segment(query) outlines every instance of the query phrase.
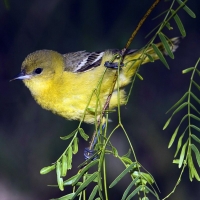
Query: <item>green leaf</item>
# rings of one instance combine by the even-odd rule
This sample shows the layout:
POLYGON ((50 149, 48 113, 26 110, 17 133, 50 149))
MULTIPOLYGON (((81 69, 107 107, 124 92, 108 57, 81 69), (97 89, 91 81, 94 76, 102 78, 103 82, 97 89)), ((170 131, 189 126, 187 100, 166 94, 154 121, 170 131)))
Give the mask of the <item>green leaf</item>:
POLYGON ((61 174, 62 177, 65 177, 67 173, 67 168, 68 170, 67 165, 67 156, 65 155, 62 156, 62 161, 61 174))
POLYGON ((135 178, 129 185, 124 192, 122 198, 122 200, 125 200, 130 190, 136 183, 139 178, 139 176, 135 178))
MULTIPOLYGON (((182 23, 178 15, 177 16, 177 12, 174 16, 174 19, 177 25, 182 36, 185 37, 186 36, 186 32, 182 23)), ((176 12, 173 10, 171 10, 172 14, 173 14, 176 12)))
POLYGON ((126 164, 130 164, 134 162, 129 158, 122 156, 121 158, 126 164))
POLYGON ((179 166, 177 167, 181 168, 184 160, 186 147, 187 147, 188 141, 186 141, 182 148, 179 161, 179 166))
POLYGON ((188 95, 188 92, 186 92, 173 106, 165 113, 168 113, 169 112, 182 103, 188 95))
POLYGON ((146 53, 145 54, 148 58, 150 62, 154 62, 154 60, 152 56, 150 54, 146 53))
POLYGON ((190 145, 190 146, 193 151, 195 154, 198 165, 200 168, 200 154, 198 148, 193 144, 190 145))
POLYGON ((195 73, 196 71, 199 76, 200 76, 200 71, 196 68, 198 63, 199 63, 199 59, 197 63, 195 66, 195 73))
POLYGON ((193 104, 190 103, 189 106, 195 111, 196 111, 199 115, 200 113, 193 104))
POLYGON ((73 197, 75 193, 71 193, 69 194, 68 194, 59 198, 53 199, 49 199, 52 200, 71 200, 73 197))
POLYGON ((159 58, 168 69, 169 69, 169 66, 167 62, 162 53, 156 45, 152 43, 152 47, 155 52, 158 56, 159 58))
POLYGON ((98 190, 98 185, 96 185, 93 189, 90 195, 88 200, 93 200, 96 195, 96 194, 98 190))
POLYGON ((89 107, 88 106, 87 111, 93 115, 95 115, 96 111, 96 108, 93 108, 89 107))
POLYGON ((112 147, 112 151, 114 156, 117 157, 118 157, 118 153, 117 149, 113 146, 112 147))
POLYGON ((188 68, 184 70, 182 70, 182 73, 185 74, 189 72, 194 70, 195 68, 196 67, 192 67, 188 68))
POLYGON ((174 159, 173 162, 175 164, 179 164, 179 159, 174 159))
POLYGON ((163 128, 164 131, 168 126, 172 118, 172 115, 166 122, 163 128))
POLYGON ((194 96, 194 93, 190 92, 191 95, 195 101, 198 101, 196 102, 200 104, 200 101, 198 97, 197 98, 195 94, 194 96))
POLYGON ((200 137, 199 139, 196 135, 192 134, 191 133, 191 137, 197 142, 200 143, 200 137))
POLYGON ((179 151, 181 146, 182 146, 182 140, 185 134, 185 132, 183 132, 183 133, 180 137, 178 141, 177 147, 174 157, 176 157, 179 151))
POLYGON ((129 149, 127 153, 121 157, 125 157, 129 158, 131 154, 131 149, 129 149))
POLYGON ((192 181, 194 177, 194 174, 192 169, 194 168, 193 161, 191 155, 188 157, 188 161, 189 175, 190 181, 192 181))
POLYGON ((188 105, 188 102, 186 102, 182 103, 173 113, 172 116, 181 110, 187 105, 188 105))
POLYGON ((72 149, 73 154, 76 154, 78 151, 78 143, 79 141, 77 137, 75 138, 74 139, 72 149))
POLYGON ((59 162, 56 163, 56 168, 57 180, 58 186, 61 191, 65 190, 64 189, 63 184, 63 178, 61 178, 61 163, 59 162))
POLYGON ((65 140, 69 139, 75 135, 78 131, 78 129, 74 130, 73 132, 66 136, 60 137, 60 139, 65 140))
POLYGON ((89 138, 89 137, 84 131, 82 128, 79 128, 79 132, 83 139, 87 141, 89 138))
MULTIPOLYGON (((86 179, 90 177, 92 174, 87 173, 83 176, 87 178, 86 179)), ((98 183, 99 179, 98 181, 98 177, 94 180, 92 181, 98 183)))
POLYGON ((76 191, 75 194, 72 199, 73 199, 82 191, 98 176, 98 172, 94 172, 91 176, 82 183, 76 191))
POLYGON ((169 30, 173 30, 173 28, 168 21, 165 25, 168 29, 169 30))
POLYGON ((193 169, 193 173, 197 181, 200 181, 200 178, 197 172, 195 166, 193 169))
POLYGON ((147 173, 141 172, 140 171, 141 176, 151 185, 155 182, 151 175, 147 173))
POLYGON ((72 146, 69 146, 68 150, 67 151, 67 169, 71 169, 72 167, 72 146))
MULTIPOLYGON (((189 6, 183 5, 183 9, 193 18, 197 18, 196 17, 195 13, 188 7, 189 6)), ((184 4, 186 4, 180 0, 177 0, 177 1, 180 5, 184 4)))
POLYGON ((127 200, 131 200, 132 198, 133 197, 141 190, 143 186, 141 185, 137 187, 126 199, 127 200))
POLYGON ((143 80, 143 77, 138 73, 136 73, 136 76, 141 80, 143 80))
POLYGON ((76 180, 74 181, 73 186, 76 185, 76 184, 79 180, 88 170, 99 162, 99 160, 97 159, 93 161, 92 161, 87 165, 85 167, 81 169, 80 173, 76 180))
POLYGON ((167 40, 165 36, 161 31, 159 34, 158 34, 161 41, 165 49, 167 54, 173 59, 174 59, 174 56, 168 41, 167 40))
POLYGON ((198 121, 200 121, 200 118, 192 114, 190 114, 190 117, 198 121))
POLYGON ((192 82, 196 87, 199 91, 200 89, 200 87, 193 79, 192 82))
POLYGON ((40 170, 40 174, 42 174, 43 175, 48 173, 55 169, 55 165, 53 165, 45 167, 40 170))
POLYGON ((159 199, 157 193, 149 188, 150 187, 145 186, 146 191, 150 192, 151 193, 156 197, 158 198, 156 199, 159 199))
POLYGON ((102 191, 103 191, 102 179, 99 174, 98 183, 99 188, 98 192, 100 199, 103 200, 104 198, 102 191))
POLYGON ((190 125, 190 127, 191 127, 199 132, 200 132, 200 128, 194 125, 190 125))
POLYGON ((64 186, 71 185, 73 184, 79 175, 80 174, 77 174, 73 176, 63 182, 63 184, 64 186))
POLYGON ((195 167, 191 156, 189 156, 188 159, 188 164, 190 175, 190 180, 192 181, 194 177, 199 181, 200 181, 200 178, 197 172, 195 167))
POLYGON ((116 177, 114 181, 110 184, 109 188, 111 188, 117 184, 126 174, 130 172, 130 170, 132 170, 136 164, 135 162, 133 163, 128 167, 120 174, 116 177))
POLYGON ((179 125, 175 130, 170 140, 168 147, 169 149, 171 147, 177 135, 179 129, 179 125))

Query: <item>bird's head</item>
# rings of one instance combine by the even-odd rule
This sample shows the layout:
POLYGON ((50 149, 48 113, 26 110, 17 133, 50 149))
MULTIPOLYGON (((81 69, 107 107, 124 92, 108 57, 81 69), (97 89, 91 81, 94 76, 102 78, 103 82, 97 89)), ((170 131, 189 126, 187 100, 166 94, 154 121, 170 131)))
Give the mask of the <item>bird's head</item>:
POLYGON ((23 62, 22 65, 20 74, 13 79, 11 80, 22 79, 25 84, 31 91, 31 92, 36 93, 36 92, 47 88, 54 82, 56 78, 60 76, 62 71, 63 71, 63 56, 60 54, 54 51, 48 50, 39 50, 28 55, 23 62))

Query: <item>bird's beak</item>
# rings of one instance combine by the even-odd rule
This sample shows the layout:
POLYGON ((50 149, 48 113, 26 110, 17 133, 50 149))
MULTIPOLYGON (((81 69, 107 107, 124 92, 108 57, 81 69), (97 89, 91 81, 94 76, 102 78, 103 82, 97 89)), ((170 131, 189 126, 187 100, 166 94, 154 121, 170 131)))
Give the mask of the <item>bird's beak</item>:
POLYGON ((25 70, 22 70, 19 75, 10 80, 11 81, 19 79, 21 80, 28 79, 29 79, 33 76, 31 75, 26 74, 25 70))

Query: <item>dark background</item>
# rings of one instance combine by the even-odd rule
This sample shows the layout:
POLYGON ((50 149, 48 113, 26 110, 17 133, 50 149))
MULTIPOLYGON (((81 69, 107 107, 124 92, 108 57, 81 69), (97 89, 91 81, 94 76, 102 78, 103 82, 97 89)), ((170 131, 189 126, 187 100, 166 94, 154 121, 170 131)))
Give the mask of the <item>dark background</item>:
MULTIPOLYGON (((9 82, 9 80, 19 73, 22 61, 30 53, 39 49, 51 49, 63 53, 80 50, 95 51, 111 48, 123 48, 135 27, 153 1, 145 0, 134 1, 130 0, 120 1, 111 1, 103 0, 99 1, 63 0, 23 0, 19 1, 9 0, 7 8, 2 0, 0 4, 0 200, 31 200, 36 199, 40 200, 58 197, 71 192, 71 187, 60 193, 57 188, 50 188, 45 185, 56 183, 55 171, 43 176, 39 174, 41 168, 48 165, 56 160, 64 150, 67 145, 67 141, 62 141, 58 138, 72 132, 79 124, 75 121, 68 121, 43 109, 35 103, 28 90, 21 81, 9 82)), ((170 115, 165 115, 166 111, 188 90, 190 75, 182 75, 181 71, 186 68, 194 66, 200 54, 200 21, 199 15, 200 1, 194 0, 188 2, 188 6, 196 13, 197 18, 193 19, 181 9, 179 15, 186 29, 187 37, 181 41, 180 47, 175 54, 175 60, 167 59, 172 70, 167 70, 160 61, 153 63, 147 64, 141 68, 140 73, 143 77, 144 81, 136 80, 128 105, 122 107, 122 121, 131 138, 134 147, 139 160, 144 166, 154 176, 161 191, 161 197, 166 196, 172 189, 179 176, 180 170, 172 162, 176 144, 169 151, 167 148, 170 137, 183 115, 175 116, 169 128, 163 132, 162 127, 170 115)), ((149 33, 163 18, 152 21, 152 19, 170 6, 170 2, 161 1, 140 30, 130 48, 141 48, 149 39, 145 39, 145 35, 149 33)), ((199 183, 195 180, 190 183, 187 168, 181 182, 176 191, 170 199, 177 199, 188 200, 200 198, 199 183)), ((118 129, 113 137, 112 142, 118 149, 121 156, 128 151, 128 146, 122 130, 118 129)), ((108 166, 108 178, 110 183, 124 168, 110 155, 107 160, 108 166)), ((73 170, 68 172, 68 178, 78 171, 77 167, 83 160, 82 152, 87 143, 80 138, 79 154, 73 157, 73 170)), ((127 180, 123 179, 110 193, 110 199, 120 199, 123 190, 123 186, 127 184, 127 180)), ((181 36, 173 22, 174 31, 165 31, 169 37, 181 36)), ((117 124, 117 113, 110 116, 113 121, 110 125, 110 131, 117 124)), ((87 124, 82 126, 89 135, 93 132, 93 126, 87 124)))

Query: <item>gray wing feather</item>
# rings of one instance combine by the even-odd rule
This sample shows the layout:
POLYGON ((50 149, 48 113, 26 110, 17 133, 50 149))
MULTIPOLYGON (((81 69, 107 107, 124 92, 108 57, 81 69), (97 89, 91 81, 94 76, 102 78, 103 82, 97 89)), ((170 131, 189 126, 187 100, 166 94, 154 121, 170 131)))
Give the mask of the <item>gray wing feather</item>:
POLYGON ((66 66, 64 70, 66 71, 75 72, 73 73, 79 72, 83 72, 91 69, 100 65, 104 52, 94 52, 90 53, 85 51, 77 51, 79 52, 74 52, 65 54, 63 55, 65 59, 66 65, 64 66, 66 66))

